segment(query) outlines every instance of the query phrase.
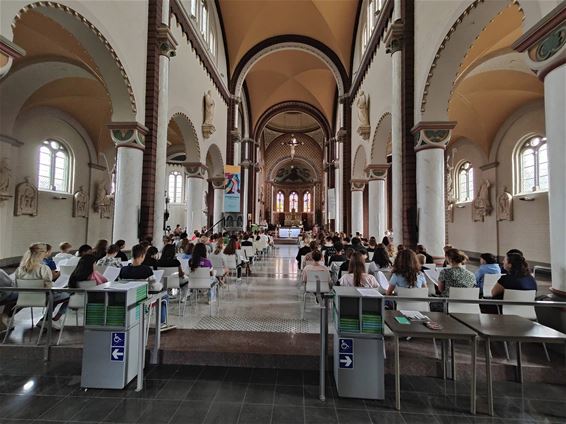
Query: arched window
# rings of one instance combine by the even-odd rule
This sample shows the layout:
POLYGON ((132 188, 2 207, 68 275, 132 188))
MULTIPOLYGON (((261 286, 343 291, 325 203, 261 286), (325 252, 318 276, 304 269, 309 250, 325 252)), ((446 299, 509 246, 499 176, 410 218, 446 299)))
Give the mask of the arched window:
POLYGON ((458 167, 456 175, 457 187, 457 202, 469 202, 473 200, 474 189, 473 184, 473 168, 470 162, 464 162, 458 167))
POLYGON ((527 192, 544 191, 548 191, 548 162, 547 143, 545 137, 536 136, 529 139, 523 144, 519 150, 517 159, 518 163, 518 191, 523 193, 527 192))
POLYGON ((283 192, 279 191, 276 196, 276 211, 279 212, 284 212, 284 196, 283 192))
POLYGON ((303 198, 303 212, 311 212, 311 193, 308 191, 304 193, 303 198))
POLYGON ((197 10, 197 5, 199 0, 189 0, 190 6, 190 12, 192 16, 196 18, 197 16, 198 11, 197 10))
POLYGON ((200 29, 202 34, 205 38, 206 39, 208 35, 209 22, 208 21, 208 7, 206 3, 206 0, 201 0, 200 21, 200 29))
POLYGON ((365 51, 367 45, 368 39, 368 34, 367 25, 365 22, 362 28, 362 50, 361 48, 362 56, 365 51))
POLYGON ((216 58, 216 44, 217 40, 216 31, 216 26, 211 23, 210 28, 209 36, 208 39, 208 43, 210 51, 212 55, 212 56, 216 58))
POLYGON ((70 192, 71 168, 71 159, 68 150, 59 142, 52 140, 44 140, 40 148, 39 156, 38 179, 38 189, 43 190, 62 192, 70 192))
POLYGON ((292 212, 298 212, 298 195, 296 192, 292 192, 289 196, 289 211, 292 212))
POLYGON ((168 195, 171 203, 183 203, 183 174, 177 171, 174 171, 169 174, 168 187, 168 195))

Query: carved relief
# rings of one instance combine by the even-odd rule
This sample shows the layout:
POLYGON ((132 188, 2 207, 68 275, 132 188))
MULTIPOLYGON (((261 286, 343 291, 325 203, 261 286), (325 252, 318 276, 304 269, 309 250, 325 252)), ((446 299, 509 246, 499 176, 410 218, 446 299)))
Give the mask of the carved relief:
POLYGON ((93 206, 94 211, 99 213, 101 219, 112 219, 112 212, 114 208, 114 196, 108 193, 107 189, 104 184, 101 181, 98 185, 96 199, 93 206))
POLYGON ((10 194, 11 170, 8 165, 8 161, 7 158, 3 158, 0 162, 0 202, 8 199, 12 197, 10 194))
POLYGON ((74 194, 73 199, 73 217, 88 217, 88 208, 89 198, 88 193, 84 192, 83 186, 80 186, 78 191, 74 194))
POLYGON ((497 203, 497 213, 499 221, 505 220, 512 221, 513 219, 513 198, 512 194, 507 191, 507 187, 504 187, 502 193, 498 196, 497 203))
POLYGON ((472 204, 472 218, 474 222, 480 221, 483 222, 486 216, 490 216, 493 209, 490 198, 490 189, 491 185, 488 180, 484 180, 479 189, 477 195, 472 204))
POLYGON ((371 129, 369 119, 369 102, 364 92, 361 91, 356 101, 356 105, 358 110, 358 118, 359 124, 357 132, 364 140, 368 140, 370 135, 371 129))
POLYGON ((38 212, 38 191, 36 187, 29 182, 29 178, 25 177, 24 181, 16 186, 15 211, 15 216, 26 215, 37 216, 38 212))
POLYGON ((203 103, 204 101, 204 119, 202 127, 203 137, 206 139, 210 137, 216 130, 214 124, 213 126, 215 106, 215 102, 212 96, 211 90, 207 90, 209 91, 204 95, 203 103))

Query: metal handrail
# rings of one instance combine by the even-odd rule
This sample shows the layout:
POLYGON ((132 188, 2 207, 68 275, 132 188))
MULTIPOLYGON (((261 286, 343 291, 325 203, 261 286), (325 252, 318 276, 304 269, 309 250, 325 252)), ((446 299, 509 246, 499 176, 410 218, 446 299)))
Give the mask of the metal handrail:
POLYGON ((211 226, 203 231, 203 234, 207 234, 215 227, 222 222, 226 221, 224 217, 222 218, 211 226))

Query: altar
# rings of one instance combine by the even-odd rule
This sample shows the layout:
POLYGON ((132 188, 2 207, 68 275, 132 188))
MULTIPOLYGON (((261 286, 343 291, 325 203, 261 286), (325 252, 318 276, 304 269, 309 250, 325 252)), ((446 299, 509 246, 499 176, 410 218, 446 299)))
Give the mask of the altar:
POLYGON ((281 238, 299 238, 301 232, 301 228, 299 227, 281 227, 279 228, 278 237, 281 238))

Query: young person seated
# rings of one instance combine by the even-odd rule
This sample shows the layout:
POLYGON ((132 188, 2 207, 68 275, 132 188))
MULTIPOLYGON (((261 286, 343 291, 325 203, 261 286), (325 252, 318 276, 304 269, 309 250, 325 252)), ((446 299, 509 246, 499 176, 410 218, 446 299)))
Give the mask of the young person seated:
MULTIPOLYGON (((13 312, 18 296, 18 292, 12 292, 2 291, 0 294, 0 306, 4 307, 2 314, 0 318, 0 332, 6 331, 13 312)), ((10 277, 4 270, 0 269, 0 287, 14 287, 15 283, 10 277)))
POLYGON ((334 244, 335 253, 331 256, 327 256, 327 266, 332 266, 330 265, 334 262, 343 262, 347 260, 347 259, 345 255, 343 244, 339 241, 334 244))
POLYGON ((497 262, 497 258, 491 253, 484 253, 480 255, 480 265, 475 274, 476 282, 476 287, 480 287, 480 296, 483 296, 484 278, 485 274, 501 274, 501 268, 497 262))
POLYGON ((429 254, 428 254, 426 249, 423 245, 419 244, 420 245, 417 245, 415 253, 417 254, 421 254, 425 256, 425 263, 432 264, 434 263, 434 261, 433 257, 429 254))
POLYGON ((392 263, 388 253, 384 246, 380 242, 376 247, 374 251, 373 260, 379 270, 383 270, 388 269, 392 266, 392 263))
POLYGON ((145 258, 146 250, 142 245, 138 244, 132 247, 132 262, 126 266, 122 267, 120 271, 119 278, 121 280, 144 280, 148 279, 154 275, 152 267, 143 264, 145 258))
POLYGON ((122 261, 116 256, 119 251, 118 246, 112 243, 108 248, 105 256, 97 261, 96 265, 101 266, 109 266, 122 268, 122 261))
POLYGON ((242 267, 242 263, 240 259, 237 254, 237 243, 234 238, 230 237, 228 242, 226 246, 223 251, 224 259, 225 261, 227 257, 231 257, 235 260, 236 266, 237 279, 241 279, 242 267))
MULTIPOLYGON (((174 267, 178 268, 179 276, 181 279, 184 277, 184 273, 181 264, 177 258, 176 259, 175 249, 174 245, 168 244, 163 247, 160 258, 157 262, 157 266, 161 268, 167 268, 174 267)), ((148 257, 149 249, 145 256, 148 257)))
MULTIPOLYGON (((298 267, 300 270, 301 266, 301 257, 306 255, 312 251, 312 249, 309 241, 309 244, 303 245, 299 250, 296 256, 296 259, 298 263, 298 267)), ((315 242, 314 242, 315 244, 317 243, 315 242)))
POLYGON ((449 297, 449 290, 451 287, 462 288, 473 288, 476 284, 476 280, 474 274, 463 267, 469 258, 462 252, 456 249, 448 249, 446 252, 446 257, 449 267, 440 271, 438 279, 438 289, 442 297, 449 297))
MULTIPOLYGON (((26 251, 23 256, 19 266, 16 270, 15 275, 16 281, 16 285, 19 280, 42 280, 45 288, 52 288, 52 273, 49 267, 43 263, 48 252, 46 243, 33 243, 26 251)), ((66 313, 69 297, 69 293, 55 292, 53 295, 53 304, 54 310, 56 305, 61 305, 59 310, 52 318, 53 329, 60 329, 59 320, 66 313)), ((41 327, 43 318, 36 324, 41 327)))
POLYGON ((107 251, 109 243, 108 240, 102 239, 98 241, 93 249, 93 254, 97 260, 98 260, 106 256, 107 251))
POLYGON ((57 270, 57 266, 53 259, 51 258, 52 252, 52 247, 51 245, 46 243, 47 252, 44 259, 43 258, 43 263, 49 267, 52 273, 52 280, 54 281, 60 276, 60 272, 57 270))
POLYGON ((71 243, 66 242, 60 243, 59 248, 60 251, 53 257, 53 261, 58 265, 60 261, 72 258, 74 255, 69 251, 73 248, 72 247, 71 243))
POLYGON ((305 267, 302 271, 302 280, 305 284, 307 281, 308 273, 314 271, 324 271, 328 272, 328 268, 323 264, 322 259, 322 253, 317 250, 312 253, 312 262, 305 266, 305 267))
MULTIPOLYGON (((343 272, 349 272, 349 263, 352 256, 355 252, 351 247, 347 247, 345 250, 345 255, 346 259, 344 263, 343 262, 339 269, 339 273, 338 277, 341 278, 343 272)), ((364 265, 364 269, 365 271, 365 267, 364 265)), ((365 258, 364 261, 365 263, 365 258)))
POLYGON ((491 294, 494 299, 502 299, 505 289, 512 290, 537 290, 537 284, 535 279, 530 273, 527 262, 523 256, 517 253, 508 253, 505 258, 503 265, 507 273, 501 277, 491 290, 491 294))
POLYGON ((443 267, 445 268, 446 267, 449 265, 448 259, 446 257, 446 252, 451 249, 453 249, 453 246, 450 244, 448 244, 443 247, 443 250, 445 254, 445 259, 443 263, 443 267))
POLYGON ((158 264, 158 259, 159 253, 158 249, 154 246, 150 246, 146 251, 145 256, 143 263, 143 265, 146 265, 150 267, 154 270, 157 270, 158 264))
POLYGON ((61 260, 58 265, 61 266, 76 266, 78 263, 81 257, 87 254, 91 254, 92 252, 92 248, 89 244, 85 244, 80 246, 75 255, 65 260, 61 260))
POLYGON ((305 257, 304 264, 307 265, 313 262, 313 258, 312 256, 315 251, 319 251, 318 241, 311 241, 310 244, 311 251, 305 255, 305 257))
POLYGON ((364 255, 360 252, 355 252, 350 257, 348 271, 349 273, 341 277, 339 281, 339 285, 344 286, 371 288, 378 288, 379 284, 374 276, 365 272, 365 260, 364 255))
MULTIPOLYGON (((524 257, 523 253, 521 250, 514 248, 506 252, 506 256, 510 254, 517 254, 523 257, 524 257)), ((500 264, 501 273, 503 274, 507 274, 508 272, 505 267, 503 262, 502 264, 500 264)))
POLYGON ((95 271, 94 267, 97 262, 95 256, 91 254, 81 257, 75 269, 71 274, 69 278, 68 286, 71 288, 78 288, 78 282, 85 281, 95 281, 97 285, 103 284, 108 281, 103 275, 96 271, 95 271))
MULTIPOLYGON (((189 265, 190 271, 194 271, 199 268, 206 268, 209 270, 209 274, 212 278, 214 275, 213 270, 213 266, 211 262, 207 257, 207 250, 206 246, 202 243, 197 243, 194 247, 191 259, 189 261, 189 265)), ((208 294, 208 300, 210 304, 211 298, 211 292, 209 289, 208 294)), ((190 279, 190 273, 189 276, 190 279)))
POLYGON ((373 236, 371 236, 367 244, 367 249, 368 253, 373 253, 377 247, 377 242, 375 237, 373 236))
POLYGON ((421 272, 424 272, 425 270, 429 270, 431 265, 434 265, 432 264, 427 264, 426 261, 426 257, 424 254, 420 253, 416 254, 418 262, 419 263, 421 272))
POLYGON ((126 244, 124 240, 118 240, 114 243, 118 246, 119 252, 118 250, 117 257, 123 262, 127 262, 128 260, 128 258, 126 254, 122 251, 125 247, 125 243, 126 244))
POLYGON ((391 296, 395 291, 396 287, 407 288, 426 288, 427 286, 425 277, 418 262, 416 254, 411 249, 405 249, 398 252, 398 253, 393 264, 391 276, 386 294, 391 296))

